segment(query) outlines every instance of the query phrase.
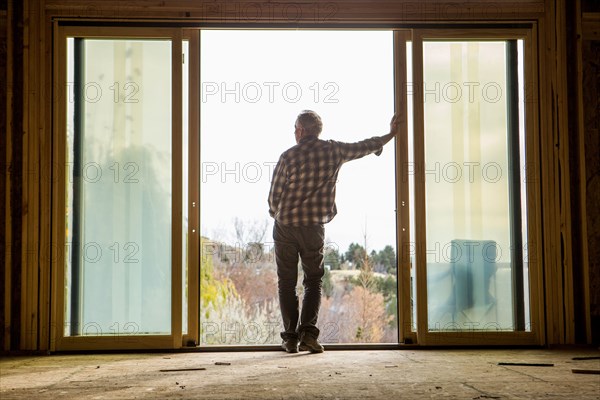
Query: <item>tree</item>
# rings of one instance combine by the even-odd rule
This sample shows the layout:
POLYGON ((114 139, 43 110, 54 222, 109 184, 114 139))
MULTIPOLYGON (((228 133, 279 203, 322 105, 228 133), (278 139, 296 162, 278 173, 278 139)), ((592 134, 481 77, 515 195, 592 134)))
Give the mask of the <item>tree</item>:
POLYGON ((356 313, 353 319, 355 324, 354 337, 353 342, 373 343, 382 341, 386 327, 387 327, 391 318, 386 313, 384 301, 382 295, 378 293, 374 293, 364 287, 356 286, 351 293, 351 296, 355 302, 354 311, 356 313))
MULTIPOLYGON (((219 279, 215 277, 212 253, 208 252, 201 255, 200 262, 200 308, 204 313, 204 318, 210 318, 210 310, 218 310, 224 305, 228 297, 238 297, 235 287, 230 279, 219 279)), ((208 239, 201 237, 201 249, 209 248, 208 239)))
POLYGON ((235 217, 233 221, 237 244, 234 247, 241 249, 242 255, 242 260, 247 263, 253 263, 261 260, 264 255, 264 241, 268 224, 267 219, 260 221, 256 220, 252 221, 245 221, 235 217))
POLYGON ((360 272, 357 279, 357 283, 365 289, 370 291, 374 291, 375 281, 374 279, 373 264, 371 257, 367 256, 366 252, 363 248, 363 258, 355 260, 360 269, 360 272))
POLYGON ((388 245, 383 248, 385 249, 379 251, 376 256, 376 263, 382 266, 384 271, 390 274, 394 274, 396 271, 396 256, 395 251, 393 247, 388 245))
POLYGON ((382 294, 383 296, 386 307, 387 316, 391 316, 394 318, 389 322, 392 324, 396 324, 397 319, 398 315, 397 304, 397 283, 396 278, 390 275, 385 276, 387 277, 379 277, 375 278, 375 291, 382 294))
POLYGON ((256 220, 250 221, 245 221, 235 217, 233 221, 235 231, 236 239, 240 245, 244 246, 250 243, 262 243, 265 237, 268 224, 268 220, 265 219, 261 221, 256 220))
POLYGON ((355 268, 360 268, 362 262, 366 257, 366 252, 364 247, 357 243, 351 243, 348 248, 345 254, 345 258, 348 262, 352 263, 355 268))
POLYGON ((340 269, 340 265, 343 261, 341 259, 339 252, 337 248, 327 246, 324 250, 324 265, 329 265, 331 270, 336 270, 340 269))
POLYGON ((323 294, 327 297, 325 298, 329 298, 333 295, 334 289, 334 285, 331 278, 331 273, 329 269, 325 268, 324 275, 322 279, 322 284, 323 294))

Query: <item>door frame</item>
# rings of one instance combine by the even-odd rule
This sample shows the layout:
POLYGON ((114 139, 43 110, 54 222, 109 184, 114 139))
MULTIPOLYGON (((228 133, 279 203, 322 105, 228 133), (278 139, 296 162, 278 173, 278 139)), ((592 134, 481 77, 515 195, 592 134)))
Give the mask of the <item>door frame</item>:
POLYGON ((187 266, 183 272, 187 271, 188 294, 187 299, 188 308, 187 317, 187 332, 182 335, 182 346, 198 346, 200 342, 200 328, 199 324, 200 314, 200 264, 199 260, 201 240, 200 231, 200 92, 200 29, 182 29, 183 40, 189 42, 189 60, 184 60, 184 68, 188 68, 188 119, 182 123, 188 123, 188 199, 183 199, 184 208, 187 204, 188 222, 188 241, 187 266))
MULTIPOLYGON (((52 196, 52 258, 54 266, 52 273, 52 289, 54 293, 50 306, 52 321, 50 350, 173 349, 188 345, 198 345, 200 340, 199 318, 200 192, 200 36, 202 28, 104 27, 61 25, 56 20, 53 27, 54 33, 53 151, 54 157, 52 196), (64 312, 65 252, 64 219, 66 182, 64 173, 66 142, 66 44, 69 37, 120 39, 124 38, 171 39, 172 45, 172 143, 173 148, 172 173, 172 218, 171 335, 94 336, 64 336, 64 312), (188 331, 182 335, 182 254, 173 250, 182 248, 182 208, 187 206, 188 216, 188 331), (185 39, 190 42, 189 72, 188 121, 176 116, 182 115, 182 43, 185 39), (182 199, 183 158, 182 139, 183 125, 187 122, 188 126, 188 199, 182 199)), ((415 179, 415 203, 411 204, 408 186, 408 168, 402 168, 408 153, 408 117, 401 124, 401 134, 396 141, 396 193, 397 259, 398 343, 426 345, 540 345, 544 343, 544 323, 543 304, 540 300, 542 283, 541 255, 541 197, 539 184, 540 170, 528 171, 527 192, 527 221, 529 252, 534 258, 529 260, 531 331, 522 332, 429 332, 427 322, 427 285, 426 276, 425 187, 423 179, 415 179), (416 250, 417 312, 417 330, 413 330, 410 289, 411 266, 409 254, 403 254, 414 244, 416 250), (412 212, 415 217, 415 232, 410 231, 408 221, 412 212)), ((412 41, 412 81, 423 82, 422 42, 429 39, 468 40, 499 40, 522 39, 524 43, 524 77, 527 96, 537 96, 538 83, 536 26, 529 28, 486 29, 464 28, 449 29, 371 28, 392 30, 394 37, 394 62, 395 110, 407 116, 406 89, 407 85, 406 42, 412 41)), ((537 102, 525 101, 526 160, 528 165, 539 165, 539 111, 537 102)), ((417 165, 424 162, 424 113, 422 85, 413 85, 414 160, 417 165)))

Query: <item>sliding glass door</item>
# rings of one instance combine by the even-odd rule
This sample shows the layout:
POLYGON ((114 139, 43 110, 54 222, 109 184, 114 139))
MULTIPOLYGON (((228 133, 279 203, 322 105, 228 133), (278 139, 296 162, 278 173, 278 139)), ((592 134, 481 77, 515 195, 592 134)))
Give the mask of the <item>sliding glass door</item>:
POLYGON ((527 129, 525 118, 531 111, 531 104, 525 103, 525 37, 503 38, 500 33, 471 32, 469 39, 457 34, 422 32, 415 42, 415 81, 418 82, 415 121, 416 199, 417 239, 418 290, 420 302, 418 332, 420 341, 440 343, 492 343, 537 341, 531 327, 538 315, 530 307, 530 276, 537 268, 531 257, 536 250, 527 244, 536 243, 528 229, 528 206, 533 202, 527 197, 526 182, 527 158, 535 153, 526 145, 527 129))
MULTIPOLYGON (((280 153, 294 145, 293 124, 301 109, 314 109, 324 120, 323 138, 350 142, 387 133, 393 112, 401 114, 401 133, 380 157, 370 156, 347 164, 339 175, 337 199, 339 214, 326 228, 323 294, 319 324, 323 343, 360 345, 441 344, 541 344, 538 302, 540 284, 537 174, 528 166, 537 165, 535 106, 525 88, 535 88, 531 31, 469 30, 323 31, 244 31, 150 28, 56 27, 53 217, 53 350, 172 348, 221 345, 258 346, 278 344, 281 325, 277 296, 277 277, 267 199, 272 172, 280 153)), ((297 292, 302 296, 301 273, 297 292)))
POLYGON ((60 281, 64 282, 62 304, 56 314, 63 327, 56 336, 57 348, 105 347, 114 348, 179 346, 181 338, 181 301, 177 301, 181 288, 181 248, 181 97, 181 72, 181 40, 175 31, 118 30, 109 32, 100 29, 78 30, 73 36, 65 28, 59 44, 64 57, 58 78, 65 90, 59 120, 65 129, 58 142, 58 153, 64 162, 63 176, 57 178, 64 184, 57 206, 64 209, 64 233, 56 232, 56 239, 64 244, 64 269, 60 281))

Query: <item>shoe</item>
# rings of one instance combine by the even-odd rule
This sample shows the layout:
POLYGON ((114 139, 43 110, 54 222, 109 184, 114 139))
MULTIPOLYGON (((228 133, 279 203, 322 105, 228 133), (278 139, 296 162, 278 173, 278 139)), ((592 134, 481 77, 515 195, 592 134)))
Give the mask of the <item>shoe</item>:
POLYGON ((291 353, 298 353, 298 346, 299 346, 297 338, 290 338, 292 339, 283 340, 282 345, 282 347, 286 352, 291 353))
POLYGON ((324 347, 319 343, 317 339, 311 336, 305 336, 302 340, 299 345, 299 350, 302 351, 309 351, 312 353, 320 353, 324 352, 324 347))

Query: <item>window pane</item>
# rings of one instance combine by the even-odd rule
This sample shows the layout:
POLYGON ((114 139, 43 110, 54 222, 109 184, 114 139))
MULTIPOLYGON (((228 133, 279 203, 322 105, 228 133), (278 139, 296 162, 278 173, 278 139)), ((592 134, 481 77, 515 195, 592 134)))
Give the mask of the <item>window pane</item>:
POLYGON ((69 81, 74 83, 74 95, 68 102, 67 160, 71 179, 67 189, 67 239, 69 251, 66 268, 67 282, 67 335, 139 334, 169 334, 171 329, 171 97, 171 41, 147 40, 102 40, 70 39, 68 55, 69 81))
MULTIPOLYGON (((423 47, 425 130, 425 153, 428 313, 429 330, 515 330, 513 295, 520 294, 513 285, 513 274, 522 274, 522 262, 513 260, 514 246, 522 246, 521 232, 514 236, 510 222, 519 217, 511 210, 510 198, 515 195, 520 205, 524 199, 519 180, 515 185, 511 179, 519 173, 519 163, 512 170, 509 163, 510 157, 520 156, 518 148, 513 154, 510 145, 513 135, 523 135, 522 129, 511 130, 509 123, 509 103, 518 101, 518 93, 511 94, 507 80, 507 42, 424 42, 423 47)), ((520 155, 523 166, 524 153, 520 155)))

